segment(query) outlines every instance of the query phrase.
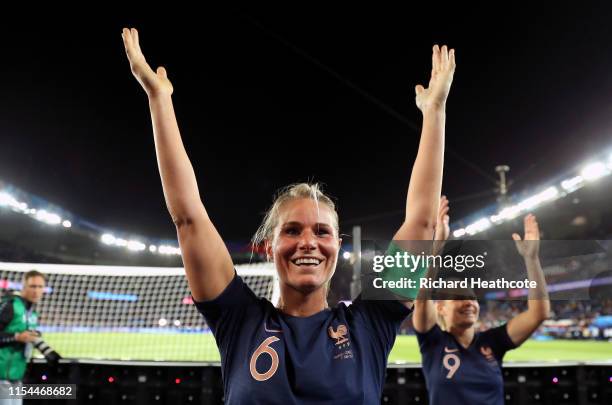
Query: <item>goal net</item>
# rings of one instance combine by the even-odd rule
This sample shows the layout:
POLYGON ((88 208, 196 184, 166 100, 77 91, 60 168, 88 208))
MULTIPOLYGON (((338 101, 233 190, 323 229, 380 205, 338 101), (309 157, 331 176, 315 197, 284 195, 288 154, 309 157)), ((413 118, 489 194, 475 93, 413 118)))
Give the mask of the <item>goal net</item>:
MULTIPOLYGON (((203 318, 193 305, 183 268, 41 264, 0 262, 0 290, 5 294, 21 290, 23 274, 30 270, 38 270, 47 276, 47 284, 44 297, 36 308, 40 316, 39 329, 43 335, 43 339, 65 358, 124 360, 181 361, 215 362, 221 360, 213 336, 203 318)), ((237 265, 236 270, 255 294, 276 303, 279 293, 276 272, 271 262, 245 265, 237 265)))

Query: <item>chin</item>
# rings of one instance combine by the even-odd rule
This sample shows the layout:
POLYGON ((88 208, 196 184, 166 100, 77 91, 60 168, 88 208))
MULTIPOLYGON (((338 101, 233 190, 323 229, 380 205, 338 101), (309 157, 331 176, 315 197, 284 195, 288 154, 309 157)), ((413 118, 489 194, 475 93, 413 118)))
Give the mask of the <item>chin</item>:
POLYGON ((475 326, 476 322, 477 321, 463 321, 465 322, 461 322, 460 324, 462 328, 471 328, 475 326))
POLYGON ((290 284, 297 290, 304 293, 309 293, 315 291, 323 286, 325 283, 315 278, 311 277, 301 277, 290 284))

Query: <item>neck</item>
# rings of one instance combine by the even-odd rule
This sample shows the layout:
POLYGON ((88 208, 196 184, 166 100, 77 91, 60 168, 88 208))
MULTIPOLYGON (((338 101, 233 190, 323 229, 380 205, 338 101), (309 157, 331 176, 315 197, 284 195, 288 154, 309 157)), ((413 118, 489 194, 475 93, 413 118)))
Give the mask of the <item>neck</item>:
POLYGON ((471 343, 473 339, 474 335, 474 327, 472 326, 466 328, 457 326, 451 326, 449 329, 449 333, 451 333, 460 344, 466 349, 471 343))
POLYGON ((278 308, 284 313, 292 316, 301 317, 307 317, 315 314, 327 308, 326 289, 324 288, 319 288, 316 290, 311 292, 305 293, 285 285, 286 286, 281 286, 281 301, 278 308))

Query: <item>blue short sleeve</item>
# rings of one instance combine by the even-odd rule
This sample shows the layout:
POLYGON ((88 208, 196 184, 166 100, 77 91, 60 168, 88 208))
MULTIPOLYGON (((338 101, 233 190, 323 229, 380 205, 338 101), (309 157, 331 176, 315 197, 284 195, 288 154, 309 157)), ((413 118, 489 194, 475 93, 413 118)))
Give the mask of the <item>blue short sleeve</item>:
POLYGON ((222 353, 229 347, 231 338, 237 334, 245 316, 249 311, 257 307, 258 299, 252 291, 244 282, 241 277, 235 274, 233 279, 219 296, 212 300, 200 302, 194 301, 196 308, 204 317, 213 334, 222 353))
POLYGON ((496 359, 501 363, 504 356, 507 351, 514 349, 517 347, 511 339, 508 334, 507 329, 507 323, 502 325, 491 329, 481 333, 481 339, 487 343, 491 348, 493 352, 496 359))
POLYGON ((361 317, 376 341, 380 346, 385 356, 391 351, 401 324, 412 311, 401 302, 396 300, 363 300, 359 296, 350 307, 351 311, 354 314, 361 317))
POLYGON ((434 324, 434 326, 428 331, 424 333, 420 333, 415 331, 419 347, 421 353, 425 353, 429 348, 438 346, 441 341, 443 340, 444 334, 438 324, 434 324))

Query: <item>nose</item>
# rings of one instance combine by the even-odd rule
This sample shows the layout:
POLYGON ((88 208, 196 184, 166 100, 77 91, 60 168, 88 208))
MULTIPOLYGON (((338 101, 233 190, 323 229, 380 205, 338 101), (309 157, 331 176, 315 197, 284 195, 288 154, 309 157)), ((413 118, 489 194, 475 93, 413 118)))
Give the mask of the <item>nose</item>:
POLYGON ((463 307, 467 307, 470 306, 476 308, 478 307, 477 301, 475 300, 465 300, 463 304, 463 307))
POLYGON ((308 251, 316 249, 317 246, 316 241, 316 237, 313 232, 313 231, 308 229, 308 230, 303 231, 299 240, 298 247, 301 250, 306 250, 308 251))

